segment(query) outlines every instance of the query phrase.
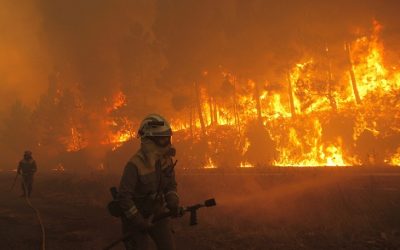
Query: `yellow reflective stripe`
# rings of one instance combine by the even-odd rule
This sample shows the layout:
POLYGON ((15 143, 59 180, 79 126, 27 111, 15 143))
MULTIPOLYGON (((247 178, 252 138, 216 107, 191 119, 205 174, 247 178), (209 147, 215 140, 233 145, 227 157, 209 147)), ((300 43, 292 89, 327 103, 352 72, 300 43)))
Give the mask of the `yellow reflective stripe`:
POLYGON ((124 212, 124 213, 127 218, 130 218, 134 216, 138 211, 136 207, 134 206, 133 206, 128 210, 124 212))

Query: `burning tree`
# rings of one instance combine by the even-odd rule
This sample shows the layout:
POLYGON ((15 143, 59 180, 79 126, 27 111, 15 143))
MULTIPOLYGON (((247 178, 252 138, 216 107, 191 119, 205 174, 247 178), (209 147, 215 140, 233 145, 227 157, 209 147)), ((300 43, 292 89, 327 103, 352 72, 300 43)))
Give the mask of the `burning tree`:
POLYGON ((241 1, 228 1, 177 2, 157 1, 146 3, 135 2, 126 7, 120 3, 111 6, 105 1, 99 1, 97 10, 93 11, 90 4, 79 2, 78 7, 67 2, 59 3, 48 1, 43 9, 43 40, 48 42, 54 68, 47 91, 33 109, 31 119, 36 136, 35 143, 55 156, 59 154, 86 154, 97 159, 97 165, 107 166, 103 161, 104 156, 126 150, 123 145, 133 145, 140 119, 148 113, 163 113, 171 122, 175 133, 174 140, 179 152, 188 152, 180 159, 189 167, 216 167, 276 165, 281 166, 334 166, 380 164, 394 164, 398 157, 400 75, 393 46, 388 48, 381 38, 384 26, 377 21, 372 21, 372 28, 364 28, 371 24, 371 15, 359 15, 343 9, 356 9, 361 13, 369 13, 367 4, 340 2, 331 3, 320 1, 310 10, 309 1, 297 1, 285 6, 277 2, 257 0, 241 1), (55 17, 59 8, 66 10, 55 17))

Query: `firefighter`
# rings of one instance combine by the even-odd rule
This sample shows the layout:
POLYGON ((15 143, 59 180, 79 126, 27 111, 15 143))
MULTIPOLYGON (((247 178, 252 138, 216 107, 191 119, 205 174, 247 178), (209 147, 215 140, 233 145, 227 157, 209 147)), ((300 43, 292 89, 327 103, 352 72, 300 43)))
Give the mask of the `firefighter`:
POLYGON ((141 124, 138 132, 138 136, 141 140, 141 146, 137 153, 131 158, 125 167, 120 183, 117 199, 123 212, 122 221, 122 227, 123 233, 132 233, 130 239, 124 242, 126 249, 132 249, 139 250, 148 249, 149 237, 154 241, 158 250, 170 250, 175 249, 175 245, 169 220, 168 218, 152 224, 152 216, 168 211, 172 211, 175 217, 179 217, 183 215, 183 208, 179 206, 179 197, 177 193, 177 186, 174 169, 176 162, 172 161, 175 151, 171 144, 172 131, 168 122, 161 116, 156 114, 146 116, 141 124))
POLYGON ((34 175, 35 174, 37 170, 37 166, 35 161, 32 156, 32 152, 30 151, 25 151, 24 154, 23 158, 19 163, 17 173, 21 175, 22 176, 22 180, 21 187, 22 185, 23 194, 20 196, 23 197, 27 196, 29 197, 31 196, 33 183, 34 175))

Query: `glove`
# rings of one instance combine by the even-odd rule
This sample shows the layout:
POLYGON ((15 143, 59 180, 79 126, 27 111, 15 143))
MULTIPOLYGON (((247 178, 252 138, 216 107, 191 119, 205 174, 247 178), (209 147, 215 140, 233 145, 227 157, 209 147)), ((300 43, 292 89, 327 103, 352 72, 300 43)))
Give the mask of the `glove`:
POLYGON ((130 219, 133 224, 138 230, 142 232, 146 232, 150 230, 153 225, 152 221, 154 216, 153 215, 146 219, 138 212, 132 217, 130 219))
POLYGON ((181 217, 183 216, 185 212, 185 208, 180 206, 176 207, 170 208, 169 209, 172 213, 172 217, 177 218, 177 217, 181 217))
POLYGON ((166 199, 167 207, 172 213, 172 217, 182 217, 184 214, 185 210, 183 207, 179 206, 179 197, 175 191, 172 191, 166 194, 166 199))
POLYGON ((165 196, 165 200, 167 204, 167 207, 170 208, 178 207, 179 205, 179 198, 178 194, 174 191, 172 191, 168 192, 165 196))

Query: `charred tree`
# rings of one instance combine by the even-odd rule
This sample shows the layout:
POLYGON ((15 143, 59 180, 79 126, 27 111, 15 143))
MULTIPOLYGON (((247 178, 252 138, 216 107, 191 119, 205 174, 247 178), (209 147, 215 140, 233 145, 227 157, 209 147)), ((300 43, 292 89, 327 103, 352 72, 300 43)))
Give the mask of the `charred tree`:
POLYGON ((214 108, 213 105, 212 97, 209 97, 208 101, 209 103, 210 120, 210 124, 213 125, 214 125, 214 112, 215 112, 213 108, 214 108))
POLYGON ((347 52, 347 56, 349 67, 349 71, 351 79, 352 87, 355 98, 357 104, 361 104, 361 100, 359 94, 356 80, 353 65, 353 63, 350 50, 350 44, 346 42, 345 47, 347 52))
POLYGON ((238 113, 238 108, 236 96, 236 79, 234 79, 233 82, 233 99, 234 111, 234 115, 235 123, 237 127, 239 133, 240 135, 240 121, 238 113))
POLYGON ((201 103, 200 95, 199 90, 198 84, 195 81, 194 86, 195 90, 196 102, 197 110, 201 127, 201 131, 204 136, 205 134, 205 125, 202 112, 201 103))
POLYGON ((213 100, 213 108, 214 114, 213 112, 214 117, 214 121, 217 126, 218 124, 218 108, 217 103, 215 98, 211 99, 213 100))
POLYGON ((337 112, 337 105, 336 101, 334 97, 333 90, 333 79, 332 70, 332 66, 329 54, 329 50, 327 46, 326 48, 326 57, 328 65, 327 73, 327 77, 328 91, 327 95, 331 107, 334 112, 337 112))

